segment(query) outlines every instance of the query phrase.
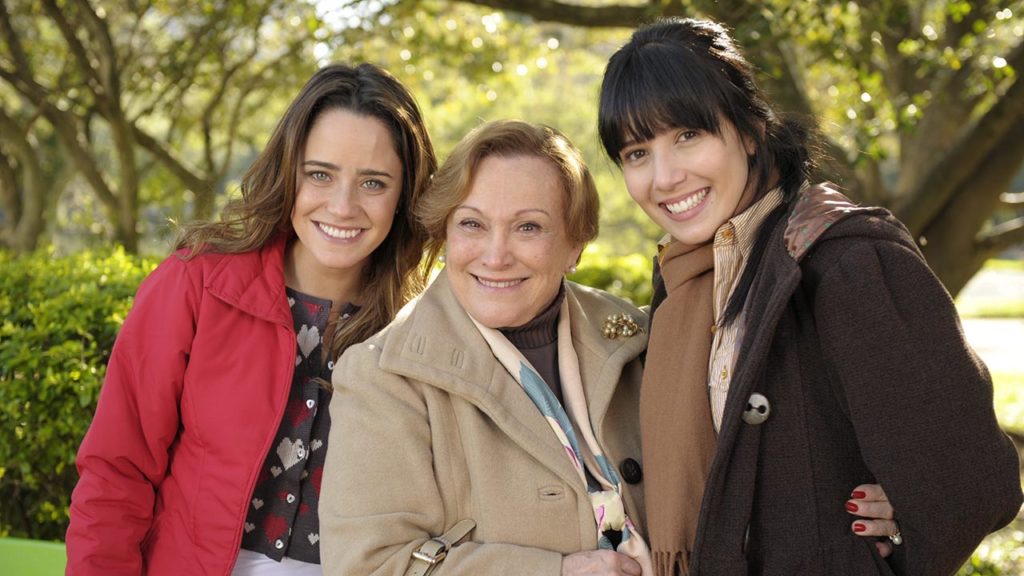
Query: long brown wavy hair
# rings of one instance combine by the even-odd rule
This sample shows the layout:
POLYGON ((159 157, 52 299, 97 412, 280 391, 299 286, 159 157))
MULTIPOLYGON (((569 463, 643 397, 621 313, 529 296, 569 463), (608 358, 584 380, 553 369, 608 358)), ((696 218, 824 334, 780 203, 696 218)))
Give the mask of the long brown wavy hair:
POLYGON ((414 216, 413 210, 437 166, 436 157, 417 103, 406 87, 384 69, 366 62, 355 67, 339 64, 328 66, 315 73, 289 106, 263 150, 243 176, 240 197, 230 201, 217 222, 194 222, 182 228, 175 249, 189 249, 186 259, 205 251, 240 253, 259 249, 283 235, 294 236, 291 220, 297 189, 297 174, 308 135, 318 116, 328 110, 341 109, 380 120, 389 130, 403 169, 402 190, 392 228, 384 241, 371 255, 363 271, 363 305, 360 312, 344 322, 336 320, 326 331, 332 335, 325 359, 336 360, 348 346, 365 340, 392 320, 400 307, 425 287, 432 260, 420 265, 426 236, 414 216))

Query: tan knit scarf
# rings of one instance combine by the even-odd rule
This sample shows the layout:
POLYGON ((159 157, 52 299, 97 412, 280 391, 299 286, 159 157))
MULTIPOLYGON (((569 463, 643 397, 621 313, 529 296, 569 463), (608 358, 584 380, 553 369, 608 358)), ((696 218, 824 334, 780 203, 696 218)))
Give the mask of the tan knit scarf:
POLYGON ((668 296, 657 310, 651 330, 640 404, 642 447, 645 463, 645 496, 654 569, 657 576, 674 576, 673 566, 679 565, 679 574, 687 575, 690 554, 693 548, 706 478, 715 452, 716 438, 707 390, 709 357, 713 340, 713 272, 714 258, 712 242, 691 247, 675 241, 665 248, 661 263, 661 270, 668 296))

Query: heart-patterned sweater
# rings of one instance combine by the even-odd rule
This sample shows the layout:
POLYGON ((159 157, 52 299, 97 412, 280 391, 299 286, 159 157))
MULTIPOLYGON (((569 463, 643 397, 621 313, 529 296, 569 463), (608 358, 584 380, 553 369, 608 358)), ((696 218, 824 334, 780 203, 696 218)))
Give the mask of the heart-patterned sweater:
MULTIPOLYGON (((331 306, 330 301, 300 293, 289 288, 287 294, 293 317, 297 343, 294 375, 286 410, 262 467, 250 501, 243 529, 242 548, 258 552, 278 561, 285 557, 311 563, 320 563, 318 503, 330 422, 328 407, 331 394, 316 378, 330 382, 334 361, 322 362, 322 344, 331 306)), ((356 312, 357 308, 349 303, 341 312, 342 321, 356 312)))

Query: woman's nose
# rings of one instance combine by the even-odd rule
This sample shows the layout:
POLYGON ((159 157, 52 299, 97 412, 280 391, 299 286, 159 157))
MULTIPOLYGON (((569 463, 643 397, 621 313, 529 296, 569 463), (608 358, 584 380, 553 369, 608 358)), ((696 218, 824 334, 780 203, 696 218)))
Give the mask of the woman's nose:
POLYGON ((676 156, 667 152, 663 152, 654 154, 654 185, 658 190, 670 192, 675 190, 681 183, 685 182, 687 175, 686 169, 676 156))
POLYGON ((508 265, 512 260, 508 235, 502 232, 495 231, 488 235, 487 242, 483 256, 483 263, 487 266, 493 268, 500 268, 508 265))
POLYGON ((357 192, 349 185, 342 184, 331 190, 327 200, 327 210, 332 214, 338 216, 350 216, 358 210, 358 203, 357 192))

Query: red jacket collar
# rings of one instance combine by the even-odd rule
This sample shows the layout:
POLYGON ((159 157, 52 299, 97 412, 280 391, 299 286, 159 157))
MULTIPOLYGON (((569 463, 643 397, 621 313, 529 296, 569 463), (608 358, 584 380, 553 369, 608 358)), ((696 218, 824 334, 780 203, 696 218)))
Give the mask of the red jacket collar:
POLYGON ((226 255, 211 263, 213 267, 206 276, 205 288, 213 295, 231 305, 254 316, 291 327, 293 322, 285 293, 285 283, 283 265, 288 236, 282 234, 259 249, 239 254, 226 255))

